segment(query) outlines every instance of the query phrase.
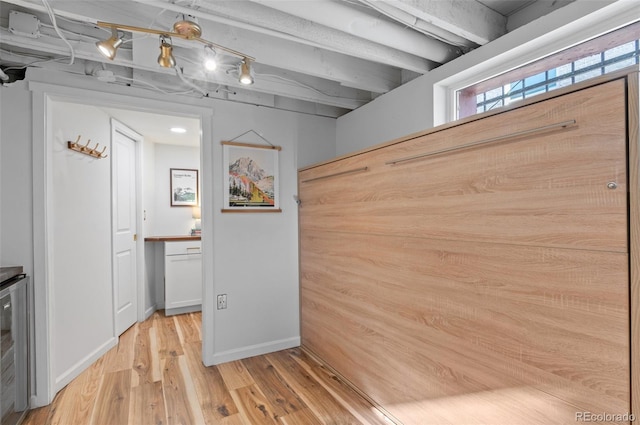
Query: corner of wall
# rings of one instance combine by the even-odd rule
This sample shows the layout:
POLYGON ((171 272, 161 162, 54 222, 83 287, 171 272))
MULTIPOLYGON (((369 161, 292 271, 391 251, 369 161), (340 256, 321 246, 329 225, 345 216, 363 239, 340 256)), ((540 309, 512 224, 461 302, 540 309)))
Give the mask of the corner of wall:
POLYGON ((291 348, 298 347, 301 345, 301 339, 299 336, 286 339, 279 340, 266 343, 247 346, 221 352, 217 353, 213 356, 213 365, 215 365, 237 360, 270 353, 291 348))

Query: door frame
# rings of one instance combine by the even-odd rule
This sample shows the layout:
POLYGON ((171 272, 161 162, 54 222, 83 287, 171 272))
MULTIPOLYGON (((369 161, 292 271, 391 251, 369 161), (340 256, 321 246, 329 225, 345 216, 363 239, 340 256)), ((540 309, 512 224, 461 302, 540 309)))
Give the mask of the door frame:
MULTIPOLYGON (((142 172, 142 160, 144 153, 144 137, 120 121, 112 117, 110 120, 111 130, 111 141, 112 147, 117 133, 119 133, 129 138, 135 142, 135 175, 136 203, 136 235, 141 234, 144 224, 144 194, 142 181, 143 177, 142 172)), ((136 249, 136 320, 140 322, 144 321, 145 305, 144 292, 145 272, 145 261, 144 238, 137 236, 135 245, 136 249)), ((114 253, 112 249, 112 276, 114 303, 114 336, 119 337, 117 334, 117 307, 116 298, 117 293, 115 280, 114 265, 114 253)), ((113 218, 113 209, 115 198, 115 193, 112 185, 111 191, 112 199, 111 203, 112 209, 112 248, 113 248, 115 233, 113 218)), ((113 183, 113 161, 111 164, 111 177, 113 183)))
MULTIPOLYGON (((51 294, 53 286, 52 265, 49 260, 53 254, 53 235, 51 231, 52 213, 52 195, 51 148, 53 140, 51 108, 52 102, 69 102, 84 105, 113 108, 196 118, 200 120, 201 127, 200 142, 200 163, 203 181, 209 182, 208 193, 201 191, 203 255, 213 257, 213 241, 211 237, 213 218, 213 148, 211 143, 203 143, 204 140, 213 140, 213 109, 207 100, 175 97, 168 101, 166 96, 138 88, 109 85, 98 85, 92 81, 67 76, 49 75, 46 79, 37 77, 28 81, 28 90, 31 94, 32 133, 33 239, 33 329, 32 370, 37 370, 37 374, 33 374, 30 405, 34 408, 50 404, 56 394, 54 373, 51 359, 54 336, 52 326, 53 298, 51 294)), ((214 351, 214 339, 208 330, 210 327, 205 320, 213 320, 214 311, 208 311, 214 304, 213 261, 203 263, 203 358, 210 358, 214 351)), ((142 246, 137 255, 144 257, 144 241, 138 240, 142 246)), ((144 261, 138 265, 143 269, 144 261)), ((143 210, 139 210, 136 214, 141 215, 143 210)))

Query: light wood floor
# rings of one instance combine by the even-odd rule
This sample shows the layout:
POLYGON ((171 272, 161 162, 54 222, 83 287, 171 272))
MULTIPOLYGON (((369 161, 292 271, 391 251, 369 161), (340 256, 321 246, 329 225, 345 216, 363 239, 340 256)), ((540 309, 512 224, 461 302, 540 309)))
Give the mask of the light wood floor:
POLYGON ((161 310, 144 322, 133 326, 121 336, 119 345, 111 350, 57 394, 51 405, 30 411, 24 425, 114 425, 133 424, 138 425, 209 424, 232 425, 276 424, 293 425, 344 424, 389 425, 382 415, 337 378, 298 348, 205 368, 201 361, 200 313, 166 317, 161 310))

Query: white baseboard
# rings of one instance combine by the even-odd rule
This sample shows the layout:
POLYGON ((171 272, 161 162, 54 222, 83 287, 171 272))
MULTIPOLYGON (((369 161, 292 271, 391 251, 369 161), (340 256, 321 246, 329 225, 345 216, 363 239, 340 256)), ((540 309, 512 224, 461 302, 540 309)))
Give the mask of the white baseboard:
POLYGON ((189 313, 199 311, 203 310, 202 309, 200 304, 196 304, 198 305, 193 305, 168 309, 165 308, 165 315, 168 316, 179 314, 189 313))
POLYGON ((144 313, 144 320, 147 320, 154 312, 158 310, 157 305, 154 304, 154 305, 147 309, 144 313))
POLYGON ((265 354, 299 346, 301 345, 301 337, 296 337, 243 347, 214 354, 212 361, 212 365, 214 365, 265 354))
POLYGON ((118 344, 118 338, 116 337, 111 338, 99 347, 56 378, 55 377, 54 390, 55 394, 90 366, 109 350, 118 344))

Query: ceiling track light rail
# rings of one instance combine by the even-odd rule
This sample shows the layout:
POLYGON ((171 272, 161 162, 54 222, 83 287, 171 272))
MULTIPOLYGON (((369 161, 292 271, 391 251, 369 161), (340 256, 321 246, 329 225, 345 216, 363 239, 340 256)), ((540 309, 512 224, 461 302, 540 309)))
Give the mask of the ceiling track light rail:
POLYGON ((160 40, 160 48, 161 52, 157 62, 164 67, 174 67, 176 63, 172 53, 173 48, 172 39, 175 38, 194 41, 201 43, 207 48, 211 50, 216 49, 240 58, 239 69, 239 80, 241 84, 247 85, 253 83, 253 77, 251 74, 251 62, 255 61, 254 57, 207 40, 200 37, 201 33, 201 29, 199 25, 192 21, 185 20, 174 23, 173 31, 166 31, 101 21, 95 22, 98 27, 111 29, 112 35, 108 39, 97 42, 96 45, 101 53, 107 58, 112 60, 115 58, 117 49, 123 42, 122 37, 118 35, 118 31, 124 31, 149 34, 158 35, 160 40))

